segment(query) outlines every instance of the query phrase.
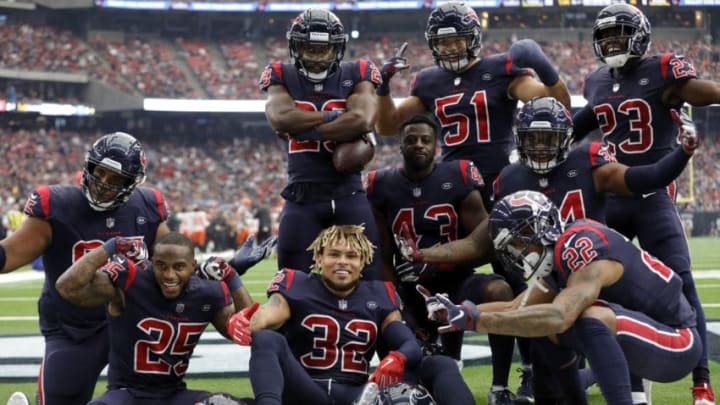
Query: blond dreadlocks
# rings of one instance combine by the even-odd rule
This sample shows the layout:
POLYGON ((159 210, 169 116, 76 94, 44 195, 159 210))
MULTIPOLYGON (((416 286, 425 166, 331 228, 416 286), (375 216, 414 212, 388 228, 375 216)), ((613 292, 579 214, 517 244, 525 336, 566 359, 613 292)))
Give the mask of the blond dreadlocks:
MULTIPOLYGON (((334 225, 321 231, 317 237, 308 248, 307 250, 313 252, 313 260, 316 261, 322 254, 325 247, 332 243, 344 241, 349 245, 351 249, 359 251, 363 267, 369 265, 372 261, 375 247, 370 241, 364 233, 365 227, 362 223, 361 225, 334 225)), ((319 271, 313 263, 312 271, 319 271)))

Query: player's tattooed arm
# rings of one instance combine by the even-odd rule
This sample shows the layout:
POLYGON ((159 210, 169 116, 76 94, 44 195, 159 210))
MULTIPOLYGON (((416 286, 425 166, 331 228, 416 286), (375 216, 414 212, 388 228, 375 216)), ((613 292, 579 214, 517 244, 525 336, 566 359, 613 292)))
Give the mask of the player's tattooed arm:
POLYGON ((76 262, 57 279, 56 284, 56 288, 62 297, 78 305, 89 307, 101 305, 108 303, 121 303, 121 293, 112 283, 108 275, 104 272, 99 272, 98 269, 108 262, 108 255, 102 246, 91 251, 76 262))
POLYGON ((420 249, 423 257, 423 262, 430 263, 460 263, 470 261, 488 261, 494 256, 494 250, 490 239, 488 227, 489 223, 486 217, 468 236, 448 243, 434 246, 433 247, 420 249))
POLYGON ((613 283, 618 274, 622 275, 621 266, 616 262, 604 260, 590 263, 570 276, 567 287, 557 294, 551 303, 534 305, 528 305, 517 310, 506 312, 482 312, 477 327, 477 332, 484 332, 525 337, 540 337, 558 334, 568 330, 587 308, 591 307, 598 297, 602 287, 613 283), (619 274, 616 265, 620 266, 619 274))
POLYGON ((290 307, 286 299, 280 293, 273 293, 265 304, 261 305, 251 319, 249 327, 252 332, 264 329, 271 329, 276 330, 280 328, 286 321, 290 319, 291 313, 290 307))
POLYGON ((227 338, 231 338, 228 334, 226 321, 232 316, 235 311, 234 305, 227 305, 217 312, 212 322, 217 331, 221 334, 227 338))

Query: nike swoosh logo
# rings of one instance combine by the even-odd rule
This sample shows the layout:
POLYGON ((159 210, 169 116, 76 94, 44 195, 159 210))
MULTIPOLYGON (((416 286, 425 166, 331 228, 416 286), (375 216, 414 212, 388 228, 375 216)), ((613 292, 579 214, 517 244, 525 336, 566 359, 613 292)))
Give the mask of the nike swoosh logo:
POLYGON ((574 238, 575 238, 576 234, 572 234, 567 240, 564 244, 563 246, 566 248, 570 248, 570 245, 574 238))
POLYGON ((653 193, 642 194, 642 198, 645 199, 657 193, 655 192, 651 192, 653 193))

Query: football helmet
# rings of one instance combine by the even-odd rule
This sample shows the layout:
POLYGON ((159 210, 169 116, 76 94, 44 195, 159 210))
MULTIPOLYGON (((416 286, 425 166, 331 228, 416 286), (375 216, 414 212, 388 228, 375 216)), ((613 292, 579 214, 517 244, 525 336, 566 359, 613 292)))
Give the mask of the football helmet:
POLYGON ((299 72, 313 82, 320 82, 335 72, 344 56, 348 37, 345 32, 343 24, 335 14, 325 9, 309 8, 295 18, 286 36, 289 42, 290 56, 299 72))
POLYGON ((490 235, 497 254, 507 271, 518 271, 522 272, 526 280, 549 275, 553 268, 553 248, 563 231, 564 225, 561 220, 558 209, 548 197, 541 193, 533 191, 519 191, 506 196, 496 203, 489 216, 490 235))
POLYGON ((424 386, 417 384, 412 384, 401 382, 389 386, 380 391, 376 405, 399 405, 403 404, 412 405, 435 405, 436 403, 429 392, 424 386))
POLYGON ((82 180, 82 190, 86 199, 92 208, 97 211, 104 211, 116 208, 127 201, 137 186, 145 181, 146 175, 146 159, 140 142, 131 135, 121 132, 115 132, 103 136, 95 142, 86 154, 82 180), (97 165, 119 174, 126 178, 125 184, 109 184, 94 174, 97 165), (113 197, 108 199, 103 196, 114 193, 113 197))
POLYGON ((513 128, 520 162, 538 174, 545 174, 561 163, 566 159, 572 138, 573 123, 571 115, 562 103, 551 97, 535 97, 522 107, 517 114, 513 128))
POLYGON ((622 68, 630 59, 642 57, 648 51, 651 41, 651 26, 646 16, 638 9, 630 4, 622 3, 616 3, 603 8, 598 14, 593 29, 593 40, 595 56, 612 68, 622 68))
POLYGON ((443 69, 453 72, 458 72, 465 68, 473 59, 477 58, 482 46, 482 33, 479 19, 475 11, 469 6, 461 2, 448 2, 439 6, 430 13, 425 33, 425 37, 437 65, 443 69), (460 38, 465 38, 465 49, 461 49, 452 47, 438 46, 439 41, 448 38, 460 38))

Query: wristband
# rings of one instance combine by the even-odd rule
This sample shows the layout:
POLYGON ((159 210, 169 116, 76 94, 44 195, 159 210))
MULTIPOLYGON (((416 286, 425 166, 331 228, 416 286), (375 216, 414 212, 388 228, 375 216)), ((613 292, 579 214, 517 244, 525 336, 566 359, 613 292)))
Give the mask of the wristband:
POLYGON ((325 124, 326 123, 333 121, 339 117, 342 113, 342 111, 336 110, 333 110, 329 111, 324 111, 322 112, 323 116, 323 120, 325 124))
POLYGON ((243 286, 242 280, 241 279, 239 275, 233 269, 233 275, 232 275, 224 280, 223 281, 227 284, 228 288, 231 293, 234 292, 243 286))
POLYGON ((102 246, 106 253, 107 253, 108 257, 112 257, 115 254, 116 250, 116 239, 113 237, 105 242, 102 246))

